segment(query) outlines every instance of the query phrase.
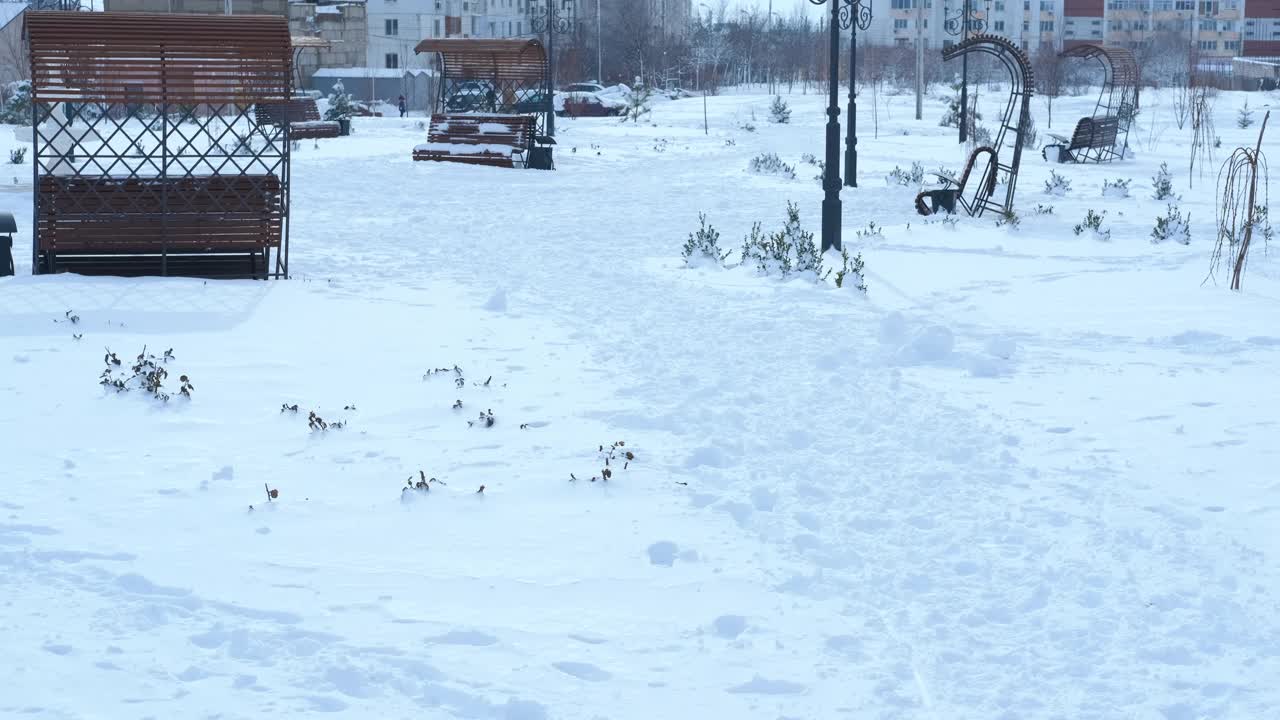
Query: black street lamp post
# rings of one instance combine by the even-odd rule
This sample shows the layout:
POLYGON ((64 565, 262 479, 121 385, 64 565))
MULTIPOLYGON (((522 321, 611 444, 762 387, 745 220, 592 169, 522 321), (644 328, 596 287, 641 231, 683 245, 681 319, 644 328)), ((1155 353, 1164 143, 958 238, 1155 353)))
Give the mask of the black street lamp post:
POLYGON ((857 188, 857 171, 856 98, 855 86, 857 67, 857 57, 856 46, 858 29, 867 30, 872 20, 871 0, 842 0, 849 6, 851 35, 849 86, 848 130, 846 140, 844 185, 857 188))
MULTIPOLYGON (((980 16, 976 9, 972 7, 972 0, 963 0, 963 5, 960 11, 953 15, 948 8, 944 7, 944 29, 951 36, 962 36, 962 40, 968 40, 972 30, 978 33, 984 32, 986 23, 985 16, 980 16)), ((968 106, 968 95, 967 91, 968 79, 967 67, 968 63, 968 53, 962 56, 962 80, 960 106, 959 131, 959 143, 967 142, 969 133, 968 122, 969 117, 968 106)))
POLYGON ((842 184, 840 176, 840 142, 839 69, 840 29, 849 27, 852 22, 852 0, 808 0, 815 5, 829 4, 830 10, 829 35, 829 104, 827 112, 825 160, 823 170, 824 199, 822 205, 822 220, 821 251, 825 253, 829 249, 842 249, 841 233, 842 213, 840 195, 842 184))
POLYGON ((530 27, 535 34, 547 34, 547 66, 545 83, 548 91, 545 119, 545 134, 549 137, 555 137, 555 119, 554 88, 556 55, 555 50, 555 36, 572 33, 575 26, 574 0, 544 0, 540 8, 531 0, 529 4, 530 20, 530 27))

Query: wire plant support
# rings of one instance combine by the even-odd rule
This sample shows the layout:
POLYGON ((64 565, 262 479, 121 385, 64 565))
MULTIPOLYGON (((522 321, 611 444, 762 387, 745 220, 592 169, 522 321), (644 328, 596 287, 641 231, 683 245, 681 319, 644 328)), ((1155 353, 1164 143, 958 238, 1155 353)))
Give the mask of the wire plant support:
POLYGON ((254 104, 279 104, 289 100, 292 52, 287 23, 284 17, 42 12, 30 11, 25 16, 32 75, 33 169, 33 272, 220 277, 288 277, 289 126, 264 126, 255 121, 254 104))

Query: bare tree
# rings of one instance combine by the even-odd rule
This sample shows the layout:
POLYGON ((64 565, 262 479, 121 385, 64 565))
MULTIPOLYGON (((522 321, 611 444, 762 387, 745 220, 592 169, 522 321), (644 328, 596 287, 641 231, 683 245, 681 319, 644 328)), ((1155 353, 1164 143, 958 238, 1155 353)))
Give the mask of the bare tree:
POLYGON ((1061 95, 1064 77, 1064 60, 1056 51, 1051 42, 1041 45, 1033 60, 1033 70, 1037 86, 1037 92, 1044 98, 1048 115, 1047 127, 1052 128, 1052 109, 1054 100, 1061 95))

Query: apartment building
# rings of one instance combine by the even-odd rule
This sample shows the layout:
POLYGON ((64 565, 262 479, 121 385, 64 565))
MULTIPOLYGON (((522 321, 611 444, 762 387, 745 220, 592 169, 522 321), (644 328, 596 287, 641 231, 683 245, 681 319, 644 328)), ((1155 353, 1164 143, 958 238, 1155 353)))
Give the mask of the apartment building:
MULTIPOLYGON (((914 46, 918 29, 927 48, 941 48, 962 40, 964 4, 961 0, 889 0, 888 12, 877 9, 870 28, 863 34, 865 42, 881 45, 914 46), (918 13, 922 10, 920 25, 917 29, 918 13)), ((969 7, 971 19, 970 33, 984 32, 1007 37, 1029 52, 1037 52, 1042 46, 1058 47, 1061 30, 1062 0, 971 0, 969 7)))
POLYGON ((367 60, 368 66, 389 69, 423 67, 427 60, 414 54, 414 48, 421 40, 431 38, 507 38, 532 37, 529 22, 529 0, 367 0, 369 30, 367 60))

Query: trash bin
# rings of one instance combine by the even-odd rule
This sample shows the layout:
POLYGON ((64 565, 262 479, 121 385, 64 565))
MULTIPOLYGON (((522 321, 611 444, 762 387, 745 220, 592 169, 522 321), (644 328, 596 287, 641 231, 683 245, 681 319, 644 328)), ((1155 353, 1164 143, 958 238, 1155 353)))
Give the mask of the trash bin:
POLYGON ((553 154, 552 148, 547 146, 535 146, 529 150, 529 155, 527 164, 527 168, 536 169, 550 170, 554 169, 553 154))
POLYGON ((340 126, 340 136, 346 136, 350 135, 351 126, 351 122, 350 118, 340 118, 338 122, 340 126))
POLYGON ((15 270, 12 253, 13 239, 11 235, 17 231, 16 221, 11 213, 0 213, 0 276, 11 276, 15 274, 15 270))

